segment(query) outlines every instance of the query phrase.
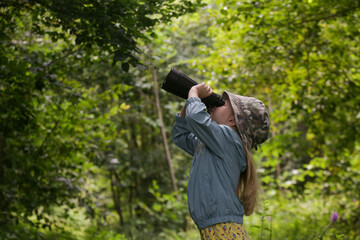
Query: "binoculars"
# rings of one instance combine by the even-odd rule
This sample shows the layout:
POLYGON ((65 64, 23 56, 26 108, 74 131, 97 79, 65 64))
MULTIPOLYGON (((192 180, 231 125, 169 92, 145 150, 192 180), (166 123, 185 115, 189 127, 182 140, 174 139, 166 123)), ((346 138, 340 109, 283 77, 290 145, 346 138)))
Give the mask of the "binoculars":
MULTIPOLYGON (((167 75, 161 87, 163 89, 168 92, 173 94, 181 98, 186 99, 188 98, 188 93, 192 86, 199 84, 181 72, 175 69, 171 69, 171 70, 167 75)), ((213 94, 209 96, 200 100, 206 105, 207 109, 210 109, 215 106, 221 106, 225 104, 225 103, 221 98, 221 96, 215 93, 211 93, 213 94)))

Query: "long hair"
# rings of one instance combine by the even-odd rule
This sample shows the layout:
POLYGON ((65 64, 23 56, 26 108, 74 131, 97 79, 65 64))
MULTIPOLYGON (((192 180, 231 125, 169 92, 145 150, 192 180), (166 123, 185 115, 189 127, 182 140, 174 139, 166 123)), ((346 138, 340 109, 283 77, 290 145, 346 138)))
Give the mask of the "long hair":
POLYGON ((251 215, 254 211, 258 204, 258 196, 260 188, 259 181, 256 171, 256 167, 252 156, 249 150, 245 147, 244 148, 246 154, 247 164, 247 168, 245 172, 240 174, 239 180, 237 188, 237 194, 242 202, 244 206, 245 214, 247 216, 251 215))

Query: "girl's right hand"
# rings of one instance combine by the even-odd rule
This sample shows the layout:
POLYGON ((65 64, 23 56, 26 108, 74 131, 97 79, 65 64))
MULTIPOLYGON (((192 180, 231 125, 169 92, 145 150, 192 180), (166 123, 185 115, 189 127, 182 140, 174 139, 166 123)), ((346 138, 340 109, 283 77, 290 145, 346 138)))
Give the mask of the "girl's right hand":
POLYGON ((188 94, 188 98, 192 97, 196 97, 203 98, 210 96, 213 92, 213 91, 205 82, 201 83, 192 87, 189 92, 188 94))

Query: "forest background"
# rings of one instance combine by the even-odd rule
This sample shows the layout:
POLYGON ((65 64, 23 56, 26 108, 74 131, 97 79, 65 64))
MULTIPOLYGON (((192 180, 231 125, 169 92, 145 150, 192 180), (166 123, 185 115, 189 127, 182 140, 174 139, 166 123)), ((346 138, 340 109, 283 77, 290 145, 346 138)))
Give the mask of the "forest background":
POLYGON ((171 68, 178 69, 199 82, 205 81, 219 94, 225 89, 239 94, 258 97, 268 106, 271 120, 271 138, 254 154, 263 188, 261 208, 253 215, 243 219, 252 239, 317 239, 329 223, 331 214, 336 211, 340 217, 325 234, 324 239, 360 239, 360 43, 360 0, 269 0, 247 1, 222 0, 190 1, 160 0, 141 1, 129 0, 57 0, 5 0, 0 3, 0 239, 199 239, 199 235, 187 211, 186 187, 192 158, 174 146, 171 140, 171 130, 175 117, 184 101, 160 89, 160 85, 171 68))

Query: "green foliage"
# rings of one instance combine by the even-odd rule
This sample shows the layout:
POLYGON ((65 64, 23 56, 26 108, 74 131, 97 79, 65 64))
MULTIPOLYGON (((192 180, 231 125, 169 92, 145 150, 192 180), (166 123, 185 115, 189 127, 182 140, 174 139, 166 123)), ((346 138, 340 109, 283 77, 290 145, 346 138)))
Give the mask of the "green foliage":
MULTIPOLYGON (((86 208, 88 217, 95 219, 103 213, 94 209, 95 194, 111 193, 111 185, 114 193, 106 196, 114 199, 115 206, 107 205, 108 209, 115 208, 121 215, 120 202, 125 199, 116 201, 124 187, 136 190, 135 198, 146 198, 138 193, 140 187, 147 187, 125 179, 126 184, 114 185, 114 178, 125 170, 130 175, 138 170, 136 165, 125 164, 133 155, 124 149, 128 146, 126 125, 118 124, 128 120, 121 115, 131 107, 126 103, 134 98, 137 93, 131 90, 134 83, 129 72, 129 65, 141 67, 137 54, 138 50, 137 39, 147 39, 145 32, 151 33, 156 23, 168 22, 173 18, 195 10, 200 3, 187 2, 176 3, 172 1, 142 2, 102 1, 87 3, 80 1, 7 1, 0 4, 1 17, 0 72, 0 156, 0 197, 0 237, 17 239, 32 230, 34 238, 46 238, 37 229, 55 230, 61 228, 61 218, 52 218, 54 206, 64 205, 71 210, 78 206, 86 208), (91 189, 85 183, 92 175, 108 176, 111 183, 104 189, 91 189), (105 169, 93 175, 93 170, 95 166, 105 169), (122 61, 122 69, 113 64, 122 61), (118 169, 119 158, 123 161, 118 169)), ((139 154, 140 158, 146 155, 145 151, 139 154)), ((134 181, 139 181, 138 175, 133 177, 134 181)), ((61 217, 66 220, 69 216, 65 214, 61 217)), ((151 178, 157 173, 151 173, 151 178)))
POLYGON ((180 227, 185 227, 186 222, 184 222, 188 213, 187 210, 187 199, 186 195, 182 192, 174 192, 170 194, 163 194, 160 192, 160 188, 156 181, 153 181, 151 188, 150 187, 149 192, 154 200, 153 204, 149 207, 147 203, 139 202, 138 204, 141 209, 148 214, 147 222, 138 222, 137 225, 143 226, 143 230, 141 232, 135 233, 135 236, 140 239, 143 238, 156 238, 156 235, 152 235, 155 233, 166 231, 168 232, 175 231, 180 227))
POLYGON ((112 230, 102 230, 91 236, 91 239, 98 240, 108 239, 111 240, 128 240, 124 234, 118 234, 112 230))
POLYGON ((53 42, 61 39, 68 40, 69 36, 73 36, 76 44, 90 51, 96 46, 100 47, 103 51, 110 51, 113 55, 113 64, 121 60, 123 69, 126 73, 129 68, 129 64, 136 67, 139 63, 136 53, 140 52, 137 46, 137 39, 146 39, 145 32, 152 33, 155 25, 160 22, 169 22, 172 18, 177 17, 189 12, 193 12, 201 4, 200 2, 184 1, 179 2, 171 1, 157 1, 145 2, 130 1, 126 2, 122 1, 93 1, 89 2, 79 1, 47 1, 40 0, 27 2, 7 1, 1 5, 5 16, 2 23, 5 24, 11 22, 13 17, 19 15, 29 13, 31 18, 31 32, 42 35, 47 33, 53 42))

